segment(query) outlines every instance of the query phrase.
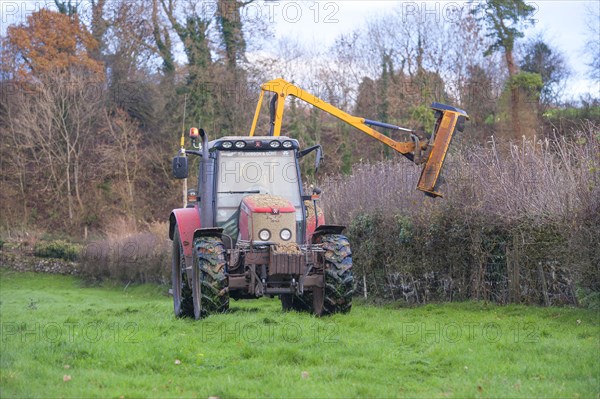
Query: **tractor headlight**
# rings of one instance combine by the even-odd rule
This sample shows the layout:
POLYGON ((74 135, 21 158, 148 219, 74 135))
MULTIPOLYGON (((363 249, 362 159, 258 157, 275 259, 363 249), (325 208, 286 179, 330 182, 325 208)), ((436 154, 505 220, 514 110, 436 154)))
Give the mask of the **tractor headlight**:
POLYGON ((290 239, 292 235, 291 231, 288 229, 282 229, 280 232, 280 238, 285 241, 291 240, 290 239))
POLYGON ((279 148, 281 144, 279 141, 271 141, 270 143, 270 147, 273 148, 279 148))
POLYGON ((271 235, 270 231, 266 229, 263 229, 259 231, 259 236, 260 240, 264 241, 268 241, 271 237, 271 235))
POLYGON ((222 148, 227 149, 228 149, 232 148, 233 144, 232 142, 228 141, 224 141, 222 144, 222 148))
POLYGON ((292 147, 293 145, 294 144, 290 141, 284 141, 282 145, 283 145, 284 148, 288 149, 292 147))
POLYGON ((242 141, 238 141, 235 143, 235 147, 239 149, 241 149, 245 147, 246 147, 246 142, 242 141))

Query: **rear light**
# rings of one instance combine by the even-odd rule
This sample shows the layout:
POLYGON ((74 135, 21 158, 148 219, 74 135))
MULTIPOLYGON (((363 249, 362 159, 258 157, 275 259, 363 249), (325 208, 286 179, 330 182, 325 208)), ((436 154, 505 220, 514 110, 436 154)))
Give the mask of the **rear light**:
POLYGON ((281 145, 282 144, 278 141, 271 141, 270 143, 270 147, 273 148, 279 148, 281 145))
POLYGON ((222 148, 227 149, 228 149, 232 148, 233 144, 232 142, 228 141, 224 141, 222 144, 222 148))

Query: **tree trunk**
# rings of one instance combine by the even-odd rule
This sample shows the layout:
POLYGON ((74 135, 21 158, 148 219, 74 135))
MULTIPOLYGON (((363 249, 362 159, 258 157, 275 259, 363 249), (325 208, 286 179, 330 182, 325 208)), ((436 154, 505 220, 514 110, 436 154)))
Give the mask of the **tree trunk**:
POLYGON ((80 211, 83 211, 84 209, 83 201, 82 201, 80 193, 79 174, 79 166, 78 157, 79 156, 75 155, 74 168, 74 182, 76 198, 79 206, 80 211))
POLYGON ((242 20, 239 9, 248 3, 240 3, 235 0, 218 0, 219 23, 225 49, 227 66, 232 70, 236 69, 238 59, 244 55, 246 49, 246 45, 242 31, 242 20))
POLYGON ((124 164, 125 174, 126 181, 128 194, 129 210, 132 217, 137 221, 137 216, 135 213, 135 208, 134 183, 130 173, 126 155, 123 160, 124 164))
POLYGON ((166 29, 161 26, 158 17, 158 9, 157 0, 153 0, 152 7, 152 14, 153 34, 159 54, 163 60, 163 64, 162 68, 163 72, 168 78, 172 78, 175 70, 175 66, 169 34, 166 29), (163 38, 163 33, 164 35, 164 41, 163 38))
POLYGON ((510 91, 510 97, 511 105, 510 103, 511 114, 512 130, 512 135, 515 140, 518 140, 522 133, 520 124, 519 115, 519 110, 520 106, 519 101, 519 88, 513 84, 512 80, 518 72, 518 68, 515 63, 512 50, 505 50, 505 56, 509 73, 510 91))
POLYGON ((71 186, 70 165, 70 154, 67 154, 67 161, 65 169, 66 174, 67 192, 67 199, 68 211, 69 221, 72 222, 73 220, 73 203, 71 193, 71 186))
POLYGON ((97 3, 92 2, 92 10, 91 33, 94 38, 97 42, 97 48, 92 51, 91 54, 94 59, 101 61, 103 61, 103 57, 102 55, 105 49, 106 45, 104 37, 108 28, 108 24, 104 17, 104 12, 105 0, 97 0, 97 3))

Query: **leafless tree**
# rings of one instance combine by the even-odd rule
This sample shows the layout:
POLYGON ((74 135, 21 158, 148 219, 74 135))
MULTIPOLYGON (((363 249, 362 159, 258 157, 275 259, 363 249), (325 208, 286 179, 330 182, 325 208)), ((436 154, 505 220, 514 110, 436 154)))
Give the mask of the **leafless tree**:
POLYGON ((599 81, 600 79, 600 5, 597 3, 588 7, 587 27, 589 31, 588 39, 585 45, 585 53, 588 55, 589 59, 588 65, 590 69, 589 72, 589 76, 592 80, 599 81))
POLYGON ((104 111, 106 140, 100 147, 100 151, 103 157, 104 168, 107 175, 115 176, 118 181, 122 181, 125 187, 125 191, 124 195, 127 212, 133 221, 137 220, 138 213, 136 210, 136 191, 135 187, 139 177, 139 173, 142 168, 143 162, 143 152, 141 149, 141 134, 135 122, 121 109, 117 109, 111 114, 105 109, 104 111))
MULTIPOLYGON (((19 92, 15 107, 11 107, 7 116, 10 121, 10 126, 19 161, 32 167, 34 172, 25 176, 39 186, 40 194, 60 204, 66 204, 68 220, 71 224, 84 207, 82 196, 83 177, 92 172, 91 165, 85 158, 86 153, 92 151, 98 120, 98 111, 103 99, 104 88, 101 82, 89 80, 83 72, 75 70, 47 73, 39 82, 19 92)), ((22 184, 29 185, 25 180, 22 184)))

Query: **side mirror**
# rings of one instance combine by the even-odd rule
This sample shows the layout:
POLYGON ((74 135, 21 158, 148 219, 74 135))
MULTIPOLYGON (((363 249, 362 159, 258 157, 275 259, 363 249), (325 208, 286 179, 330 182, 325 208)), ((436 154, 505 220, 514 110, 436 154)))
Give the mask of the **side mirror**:
POLYGON ((323 159, 323 155, 322 148, 320 144, 319 144, 312 146, 303 150, 299 151, 298 156, 298 158, 301 158, 310 153, 314 151, 316 151, 315 167, 315 173, 317 172, 320 165, 321 160, 323 159))
POLYGON ((323 159, 322 149, 323 148, 319 145, 316 150, 315 167, 315 174, 316 174, 319 168, 321 160, 323 159))
POLYGON ((188 177, 188 161, 187 157, 183 156, 177 156, 173 158, 172 166, 173 170, 173 176, 177 179, 184 179, 188 177))

